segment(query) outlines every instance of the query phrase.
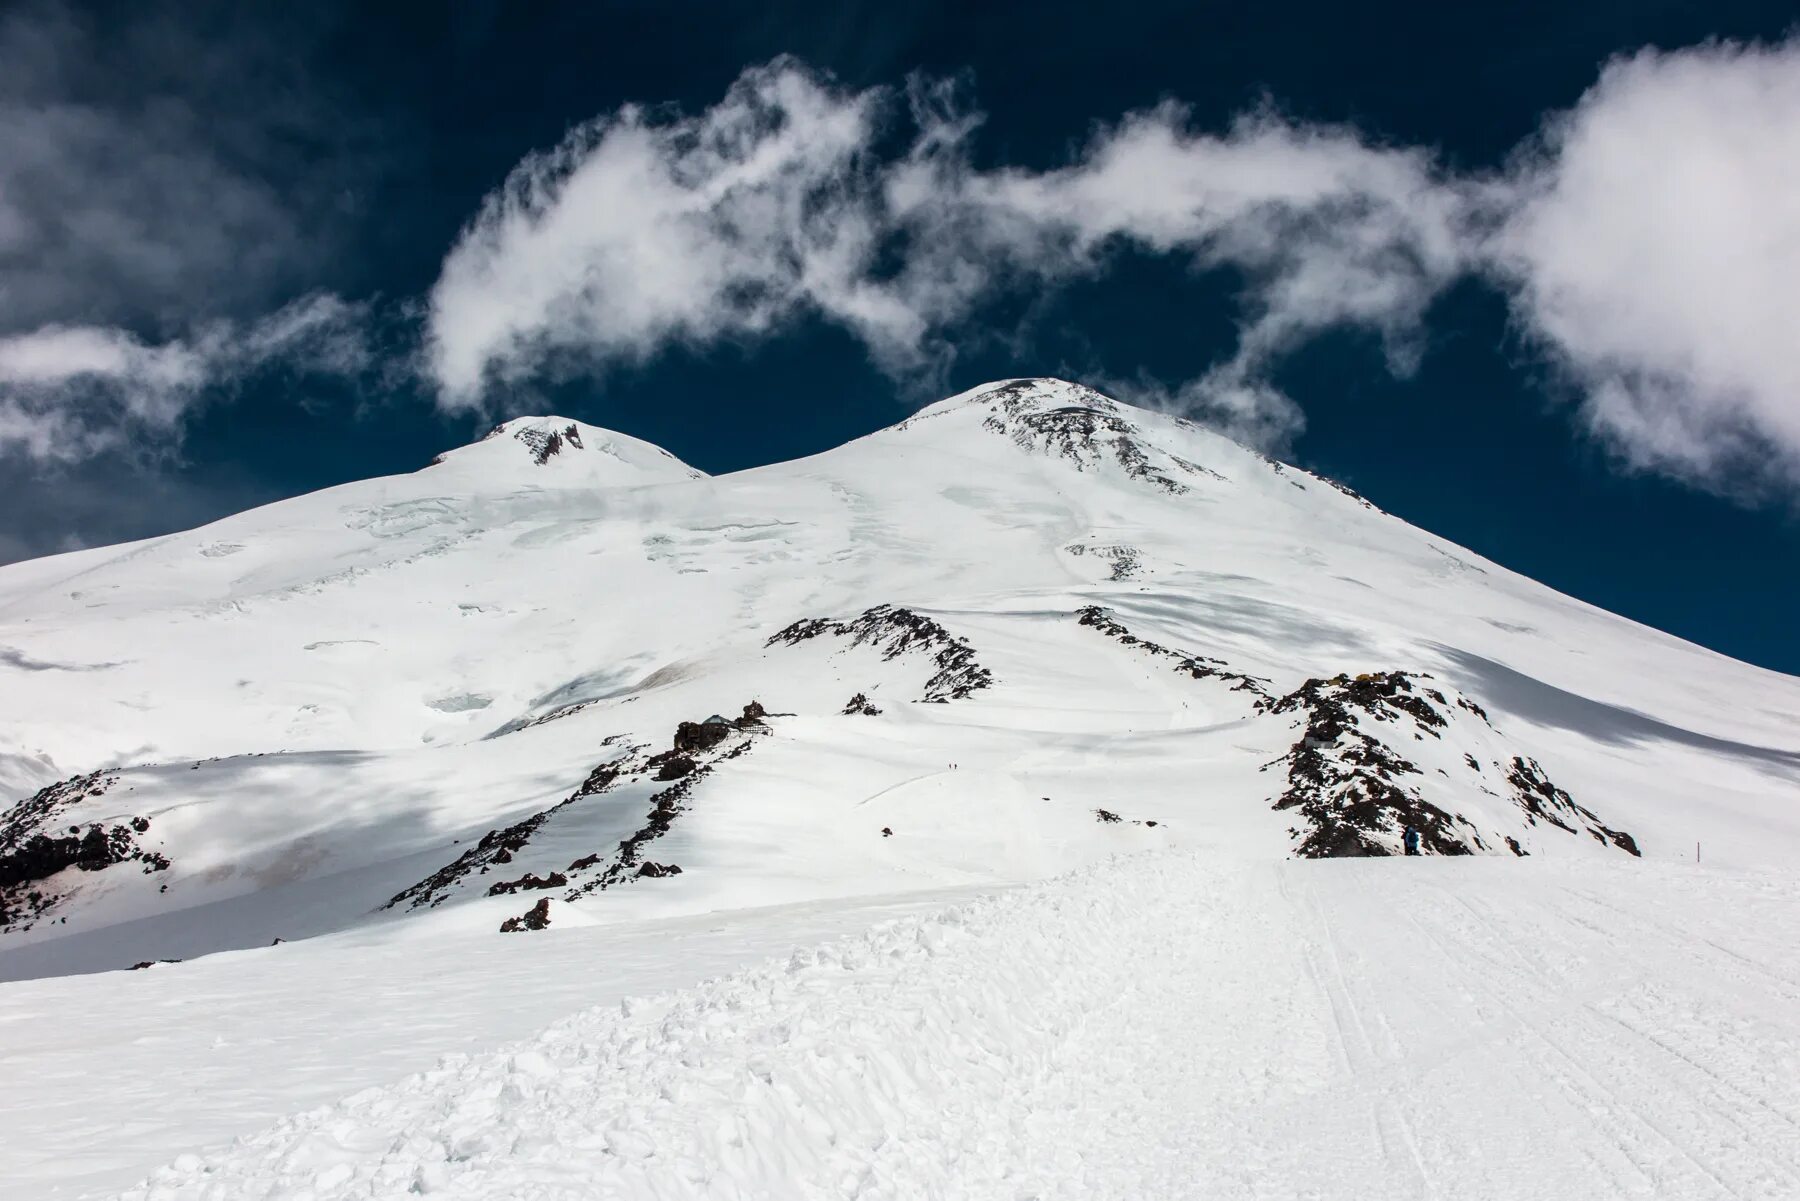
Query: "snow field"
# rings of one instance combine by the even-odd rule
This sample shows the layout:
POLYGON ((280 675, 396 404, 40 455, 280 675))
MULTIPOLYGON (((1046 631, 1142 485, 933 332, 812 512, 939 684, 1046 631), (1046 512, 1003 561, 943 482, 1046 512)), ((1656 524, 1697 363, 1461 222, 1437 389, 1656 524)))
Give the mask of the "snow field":
MULTIPOLYGON (((1286 857, 1296 814, 1271 810, 1294 720, 1252 714, 1249 694, 1178 674, 1171 659, 1076 623, 1087 606, 1103 606, 1136 636, 1267 679, 1278 694, 1333 674, 1404 671, 1476 700, 1492 714, 1499 744, 1474 723, 1443 740, 1397 734, 1442 806, 1515 836, 1535 856, 1623 854, 1543 825, 1531 830, 1494 766, 1520 753, 1651 859, 1691 858, 1696 841, 1716 865, 1791 864, 1800 841, 1791 798, 1800 794, 1800 686, 1566 599, 1362 504, 1322 481, 1164 416, 1120 407, 1069 383, 1038 379, 983 388, 821 456, 710 479, 635 441, 557 419, 527 419, 424 470, 297 497, 182 534, 0 570, 0 644, 32 667, 0 665, 0 800, 106 767, 117 785, 58 814, 45 830, 146 819, 142 849, 168 858, 168 870, 60 871, 41 915, 0 930, 0 981, 307 939, 398 918, 384 903, 465 854, 471 842, 558 803, 620 747, 666 748, 677 724, 759 700, 778 716, 756 750, 703 783, 654 856, 684 873, 579 899, 598 921, 628 922, 813 899, 1041 878, 1123 850, 1210 847, 1232 857, 1286 857), (942 649, 827 638, 770 646, 770 635, 815 618, 849 622, 879 606, 901 606, 964 641, 994 684, 946 704, 923 703, 942 649), (1118 458, 1124 432, 1174 492, 1118 458), (861 693, 882 715, 843 715, 861 693), (1092 420, 1098 440, 1058 435, 1092 420)), ((643 826, 642 780, 559 813, 514 874, 561 872, 643 826)), ((490 878, 445 901, 491 932, 527 903, 484 895, 490 878)))
POLYGON ((1018 1142, 1022 1115, 1004 1099, 1020 1082, 1048 1069, 1051 1052, 1110 999, 1137 949, 1119 936, 1137 897, 1111 889, 1106 874, 1089 872, 1045 890, 988 897, 920 919, 905 919, 673 997, 584 1013, 503 1054, 448 1060, 436 1070, 295 1118, 210 1159, 187 1156, 126 1196, 147 1198, 388 1197, 418 1192, 475 1197, 916 1196, 934 1180, 975 1178, 998 1147, 1018 1142))
POLYGON ((580 1013, 505 1051, 446 1059, 437 1069, 297 1116, 231 1147, 181 1158, 124 1195, 135 1201, 278 1198, 775 1198, 1081 1198, 1580 1199, 1610 1197, 1778 1199, 1800 1195, 1800 891, 1789 878, 1715 875, 1649 864, 1432 861, 1226 864, 1179 852, 1124 857, 1048 882, 889 924, 685 991, 580 1013))

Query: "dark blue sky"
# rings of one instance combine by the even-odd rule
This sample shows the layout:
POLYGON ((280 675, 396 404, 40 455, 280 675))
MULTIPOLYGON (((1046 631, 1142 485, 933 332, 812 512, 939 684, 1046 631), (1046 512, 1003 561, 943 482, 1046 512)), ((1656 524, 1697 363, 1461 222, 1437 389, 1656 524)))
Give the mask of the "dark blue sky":
MULTIPOLYGON (((1575 103, 1610 56, 1643 46, 1682 47, 1711 38, 1779 39, 1795 22, 1792 3, 1585 3, 1581 4, 1000 5, 366 4, 299 18, 247 18, 222 6, 167 6, 164 17, 247 58, 276 53, 292 72, 253 108, 274 113, 295 93, 325 100, 332 119, 303 125, 253 165, 277 186, 331 184, 314 220, 331 228, 329 247, 297 269, 293 285, 402 302, 426 294, 459 230, 525 152, 554 144, 571 125, 630 101, 713 104, 744 67, 790 53, 852 87, 897 83, 913 70, 961 77, 988 116, 976 142, 977 158, 1039 168, 1061 164, 1099 121, 1177 97, 1209 128, 1267 100, 1297 120, 1353 124, 1374 141, 1435 148, 1457 170, 1497 169, 1549 112, 1575 103)), ((1568 387, 1518 334, 1502 296, 1465 280, 1433 304, 1420 370, 1397 380, 1369 335, 1327 334, 1284 360, 1277 378, 1308 418, 1292 457, 1348 483, 1388 510, 1566 592, 1746 660, 1799 673, 1800 525, 1784 497, 1744 506, 1656 476, 1625 471, 1574 425, 1568 387)), ((11 460, 0 550, 23 554, 165 532, 264 501, 360 477, 413 469, 487 423, 442 417, 416 381, 353 393, 266 370, 199 410, 176 458, 134 463, 114 456, 54 469, 11 460)), ((713 473, 814 453, 901 418, 918 398, 872 368, 860 344, 825 322, 805 321, 757 344, 670 349, 644 364, 500 398, 496 416, 549 409, 646 438, 713 473)), ((945 390, 1014 374, 1186 378, 1231 353, 1234 311, 1227 280, 1147 257, 1032 302, 1024 347, 969 342, 945 390)), ((128 46, 119 73, 92 86, 113 103, 156 81, 134 78, 128 46)), ((224 85, 190 99, 198 108, 235 103, 224 85)), ((100 30, 125 6, 94 5, 89 13, 100 30)))

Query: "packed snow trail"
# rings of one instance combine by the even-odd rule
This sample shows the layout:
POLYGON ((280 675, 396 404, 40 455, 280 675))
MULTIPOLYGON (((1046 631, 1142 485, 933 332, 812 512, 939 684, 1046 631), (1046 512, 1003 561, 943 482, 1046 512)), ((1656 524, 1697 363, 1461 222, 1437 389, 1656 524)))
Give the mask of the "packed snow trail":
POLYGON ((1409 860, 1244 865, 1165 853, 1121 859, 1058 880, 903 920, 672 996, 581 1013, 502 1053, 447 1059, 437 1070, 301 1115, 226 1149, 182 1158, 127 1195, 134 1198, 395 1198, 422 1193, 464 1198, 1333 1198, 1791 1198, 1800 1194, 1800 894, 1789 877, 1713 875, 1674 867, 1409 860))

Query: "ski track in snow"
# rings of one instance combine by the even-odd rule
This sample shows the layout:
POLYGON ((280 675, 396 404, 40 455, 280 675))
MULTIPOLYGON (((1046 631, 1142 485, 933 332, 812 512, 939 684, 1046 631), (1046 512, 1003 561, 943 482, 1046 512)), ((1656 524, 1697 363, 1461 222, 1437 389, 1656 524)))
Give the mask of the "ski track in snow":
POLYGON ((299 1115, 226 1148, 182 1156, 124 1195, 136 1201, 441 1197, 468 1198, 997 1199, 1160 1198, 1781 1199, 1800 1195, 1800 890, 1786 877, 1717 874, 1669 866, 1435 861, 1243 863, 1178 852, 1122 857, 1065 877, 895 921, 676 993, 582 1012, 502 1051, 446 1058, 436 1069, 299 1115))

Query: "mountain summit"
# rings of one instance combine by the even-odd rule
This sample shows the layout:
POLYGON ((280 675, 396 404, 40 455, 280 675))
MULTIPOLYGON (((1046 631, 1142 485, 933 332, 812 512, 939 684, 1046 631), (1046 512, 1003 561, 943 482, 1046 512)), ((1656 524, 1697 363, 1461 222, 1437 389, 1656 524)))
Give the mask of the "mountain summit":
POLYGON ((554 480, 558 485, 579 484, 608 485, 653 483, 703 478, 704 473, 681 462, 666 450, 630 436, 561 417, 519 417, 495 427, 478 442, 440 455, 431 466, 457 469, 479 477, 554 480), (531 476, 520 469, 523 462, 547 470, 543 477, 531 476))
POLYGON ((1382 512, 1351 491, 1169 415, 1142 411, 1065 380, 1013 379, 974 389, 825 455, 709 478, 648 443, 560 417, 520 418, 416 473, 336 487, 163 538, 0 568, 0 780, 15 801, 0 826, 0 976, 108 967, 377 923, 429 920, 493 932, 1036 878, 1123 851, 1188 846, 1248 859, 1398 855, 1410 827, 1426 855, 1617 858, 1685 856, 1699 836, 1720 861, 1754 863, 1800 850, 1800 823, 1767 800, 1800 782, 1800 682, 1738 663, 1566 598, 1382 512))

